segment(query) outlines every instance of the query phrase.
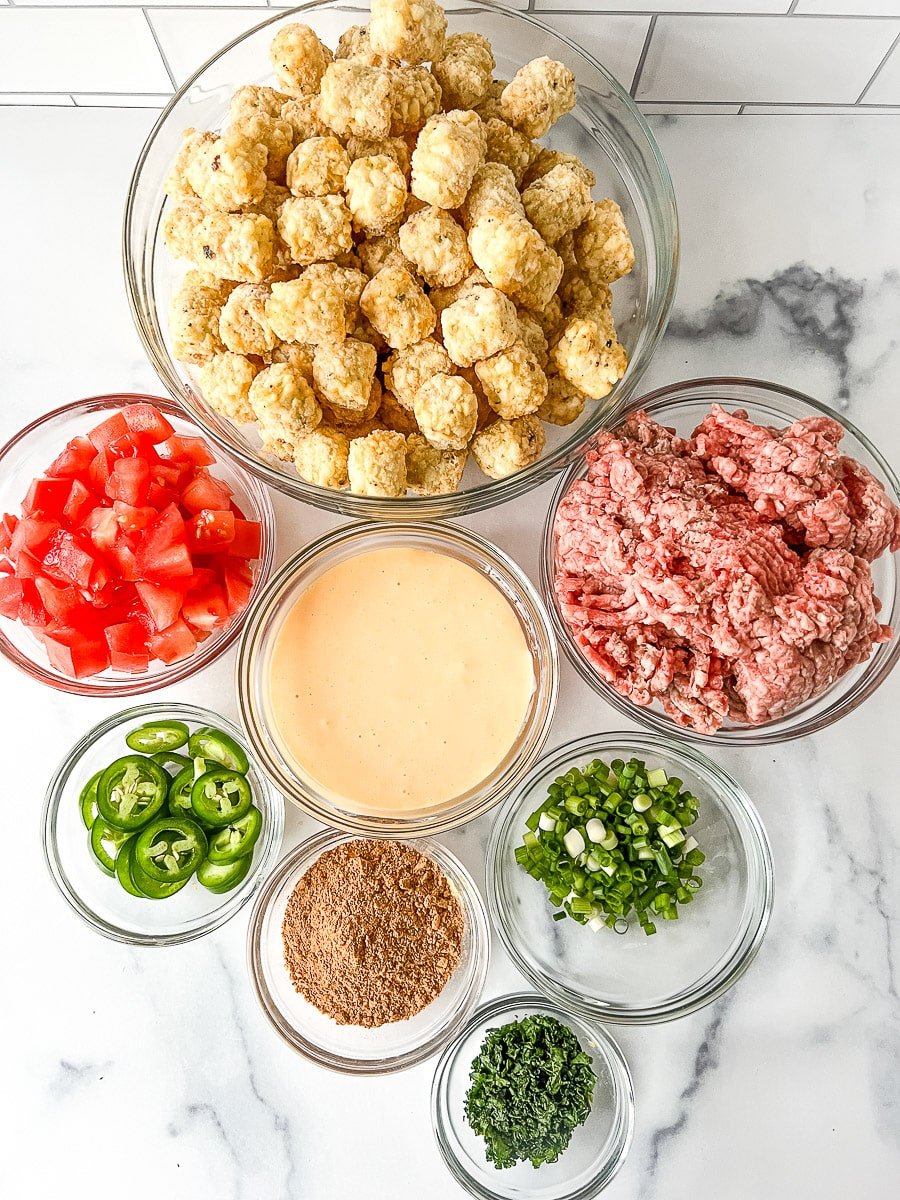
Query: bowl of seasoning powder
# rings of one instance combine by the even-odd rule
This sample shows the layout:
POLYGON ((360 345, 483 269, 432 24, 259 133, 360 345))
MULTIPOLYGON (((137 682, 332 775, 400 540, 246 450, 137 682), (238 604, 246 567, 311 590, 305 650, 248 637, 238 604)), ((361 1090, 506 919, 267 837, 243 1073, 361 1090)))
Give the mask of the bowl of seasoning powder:
POLYGON ((248 962, 253 985, 264 1013, 287 1045, 317 1064, 349 1074, 376 1075, 402 1070, 435 1054, 461 1029, 477 1003, 485 980, 489 955, 489 931, 484 903, 471 876, 449 851, 426 837, 413 842, 361 838, 326 830, 293 849, 267 881, 253 908, 248 934, 248 962))

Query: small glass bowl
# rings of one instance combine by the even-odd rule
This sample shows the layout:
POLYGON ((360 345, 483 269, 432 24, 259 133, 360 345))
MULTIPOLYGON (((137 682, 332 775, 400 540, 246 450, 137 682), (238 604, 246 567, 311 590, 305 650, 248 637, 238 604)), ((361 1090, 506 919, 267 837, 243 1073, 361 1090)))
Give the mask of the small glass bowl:
POLYGON ((508 799, 495 821, 487 853, 486 871, 489 911, 507 952, 528 980, 566 1009, 605 1022, 628 1024, 659 1023, 691 1013, 723 994, 747 969, 762 943, 772 909, 774 880, 771 854, 764 827, 746 792, 723 770, 690 744, 679 744, 650 733, 612 732, 574 740, 545 755, 508 799), (514 850, 521 842, 526 819, 546 797, 548 785, 573 766, 581 767, 598 757, 606 761, 633 756, 680 779, 699 800, 699 818, 690 829, 707 859, 698 870, 703 882, 690 906, 681 908, 678 921, 657 921, 657 934, 647 936, 634 918, 623 935, 605 927, 597 932, 570 919, 553 921, 553 909, 544 884, 528 875, 515 861, 514 850))
POLYGON ((634 1096, 630 1070, 618 1045, 605 1030, 540 996, 523 993, 502 996, 479 1007, 441 1057, 435 1072, 431 1095, 432 1123, 440 1154, 457 1183, 468 1193, 483 1200, 589 1200, 606 1187, 622 1166, 631 1144, 634 1126, 634 1096), (597 1078, 591 1112, 586 1123, 574 1131, 569 1146, 556 1163, 545 1164, 536 1170, 528 1161, 500 1171, 485 1159, 484 1140, 472 1130, 465 1119, 464 1102, 470 1081, 469 1072, 488 1030, 535 1014, 550 1015, 573 1030, 583 1050, 590 1055, 597 1078))
POLYGON ((417 522, 404 524, 344 526, 317 539, 286 562, 252 604, 237 663, 237 692, 242 721, 260 762, 280 791, 308 814, 329 825, 354 833, 372 836, 406 837, 443 832, 480 816, 515 786, 538 756, 549 732, 558 693, 559 664, 555 640, 541 599, 523 571, 498 548, 472 532, 455 527, 417 522), (354 811, 323 790, 314 779, 299 775, 297 766, 281 747, 268 714, 267 684, 271 652, 284 620, 301 593, 328 569, 361 553, 395 547, 422 549, 451 556, 484 574, 503 593, 517 615, 532 656, 535 682, 528 711, 515 743, 490 777, 441 809, 412 810, 399 817, 354 811))
POLYGON ((326 830, 301 843, 280 862, 258 897, 251 914, 247 946, 248 965, 252 984, 266 1018, 289 1047, 318 1065, 349 1075, 380 1075, 400 1071, 433 1056, 460 1029, 479 1000, 489 962, 490 934, 483 900, 469 872, 445 847, 427 838, 409 844, 440 866, 465 916, 460 963, 441 993, 415 1017, 375 1028, 339 1024, 315 1008, 294 987, 284 962, 282 927, 285 909, 294 887, 321 854, 356 837, 326 830))
POLYGON ((665 329, 674 296, 679 262, 679 232, 672 180, 654 136, 626 90, 584 48, 558 34, 534 15, 472 0, 459 11, 447 11, 448 33, 472 31, 490 38, 497 62, 496 75, 510 79, 525 62, 544 55, 564 62, 577 78, 578 97, 575 109, 560 120, 543 141, 555 149, 579 155, 597 175, 596 197, 609 196, 621 206, 635 249, 635 269, 614 285, 614 311, 619 337, 629 356, 628 372, 601 403, 589 403, 579 420, 565 429, 546 425, 547 446, 535 464, 502 480, 487 479, 471 463, 456 494, 386 498, 358 496, 305 483, 292 466, 263 454, 255 428, 237 425, 207 405, 197 384, 196 372, 175 360, 167 320, 169 303, 185 270, 164 248, 160 232, 166 198, 165 185, 186 128, 218 130, 226 123, 230 98, 240 85, 273 83, 267 50, 272 37, 289 22, 302 21, 332 47, 351 23, 368 21, 368 3, 349 11, 340 0, 329 0, 275 13, 222 48, 183 83, 157 121, 137 159, 127 198, 123 232, 124 269, 130 309, 145 351, 166 388, 218 444, 268 484, 296 498, 350 516, 381 520, 442 519, 500 504, 543 483, 576 456, 581 443, 633 397, 665 329))
MULTIPOLYGON (((847 672, 828 689, 782 717, 754 726, 727 721, 712 735, 675 723, 657 703, 641 707, 604 682, 576 644, 562 617, 555 591, 555 522, 558 509, 572 483, 588 474, 584 455, 561 476, 549 504, 541 553, 541 585, 556 635, 569 660, 583 680, 607 702, 627 718, 659 732, 704 743, 715 742, 739 746, 777 744, 820 731, 850 713, 872 695, 900 659, 900 636, 876 646, 867 660, 847 672)), ((627 412, 643 409, 657 422, 688 438, 716 402, 728 409, 742 408, 754 422, 781 428, 796 420, 824 415, 838 422, 845 431, 840 451, 862 463, 881 482, 890 498, 900 505, 900 483, 886 460, 865 436, 839 412, 803 394, 773 383, 741 378, 722 377, 686 381, 667 386, 634 401, 627 412)), ((900 554, 887 552, 871 565, 875 593, 881 602, 880 622, 900 629, 900 554)))
POLYGON ((284 803, 260 770, 241 730, 221 715, 194 705, 172 702, 160 702, 127 709, 98 724, 79 739, 57 769, 47 789, 42 821, 44 856, 53 880, 66 902, 87 925, 108 938, 133 945, 166 946, 196 940, 230 920, 256 893, 279 853, 284 828, 284 803), (226 732, 247 749, 250 766, 248 776, 255 803, 263 815, 263 828, 253 852, 253 866, 243 881, 230 892, 217 896, 193 879, 180 891, 163 900, 139 899, 126 892, 116 878, 108 876, 93 859, 79 805, 80 791, 94 773, 129 751, 124 739, 130 730, 155 719, 179 719, 192 727, 209 724, 226 732))
MULTIPOLYGON (((0 511, 18 515, 32 479, 42 475, 71 438, 84 434, 114 411, 134 402, 150 403, 164 413, 179 435, 208 439, 171 400, 149 395, 121 393, 98 396, 72 402, 49 412, 30 423, 0 449, 0 511)), ((220 630, 206 638, 191 656, 168 665, 155 659, 144 674, 134 674, 108 669, 96 675, 75 680, 52 667, 42 644, 29 627, 0 616, 0 651, 13 665, 40 682, 70 694, 111 697, 136 695, 178 682, 202 670, 234 643, 249 610, 245 609, 220 630)), ((273 564, 275 540, 275 518, 271 500, 265 488, 256 479, 220 452, 210 473, 228 483, 244 516, 261 524, 262 541, 260 558, 252 563, 254 593, 269 577, 273 564)))

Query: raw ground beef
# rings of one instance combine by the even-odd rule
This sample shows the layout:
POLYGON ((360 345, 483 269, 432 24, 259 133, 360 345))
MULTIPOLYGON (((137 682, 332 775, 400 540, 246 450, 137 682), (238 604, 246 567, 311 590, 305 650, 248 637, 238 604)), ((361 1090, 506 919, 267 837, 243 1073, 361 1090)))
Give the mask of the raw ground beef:
POLYGON ((727 719, 753 725, 779 718, 827 688, 892 634, 880 623, 869 563, 889 548, 900 549, 900 512, 866 468, 838 452, 842 426, 827 417, 806 418, 780 430, 756 425, 741 411, 730 413, 715 405, 689 441, 637 411, 617 431, 600 435, 588 456, 588 477, 572 484, 556 516, 556 592, 564 619, 577 644, 605 682, 639 705, 658 702, 674 721, 710 734, 727 719))

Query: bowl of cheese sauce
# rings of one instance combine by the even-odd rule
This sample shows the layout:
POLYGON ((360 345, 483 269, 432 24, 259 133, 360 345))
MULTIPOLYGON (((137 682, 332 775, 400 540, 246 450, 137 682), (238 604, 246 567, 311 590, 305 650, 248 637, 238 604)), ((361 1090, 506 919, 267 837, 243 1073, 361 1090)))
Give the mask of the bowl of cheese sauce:
POLYGON ((528 578, 501 550, 468 531, 444 525, 413 523, 386 527, 348 526, 323 536, 287 561, 251 609, 238 661, 238 695, 247 735, 274 784, 311 816, 352 832, 413 835, 443 831, 474 818, 507 794, 539 754, 550 728, 558 687, 558 658, 548 616, 528 578))

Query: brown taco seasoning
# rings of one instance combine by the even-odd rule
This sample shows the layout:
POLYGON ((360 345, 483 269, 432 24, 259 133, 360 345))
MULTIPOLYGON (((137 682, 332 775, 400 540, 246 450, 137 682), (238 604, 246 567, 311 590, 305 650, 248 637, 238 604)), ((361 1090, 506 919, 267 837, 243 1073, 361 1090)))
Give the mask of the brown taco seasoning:
POLYGON ((374 1027, 412 1017, 439 995, 459 963, 464 925, 463 912, 443 872, 433 861, 407 845, 385 840, 361 839, 343 843, 323 853, 298 881, 288 901, 282 925, 285 962, 295 989, 317 1008, 340 1024, 374 1027))

